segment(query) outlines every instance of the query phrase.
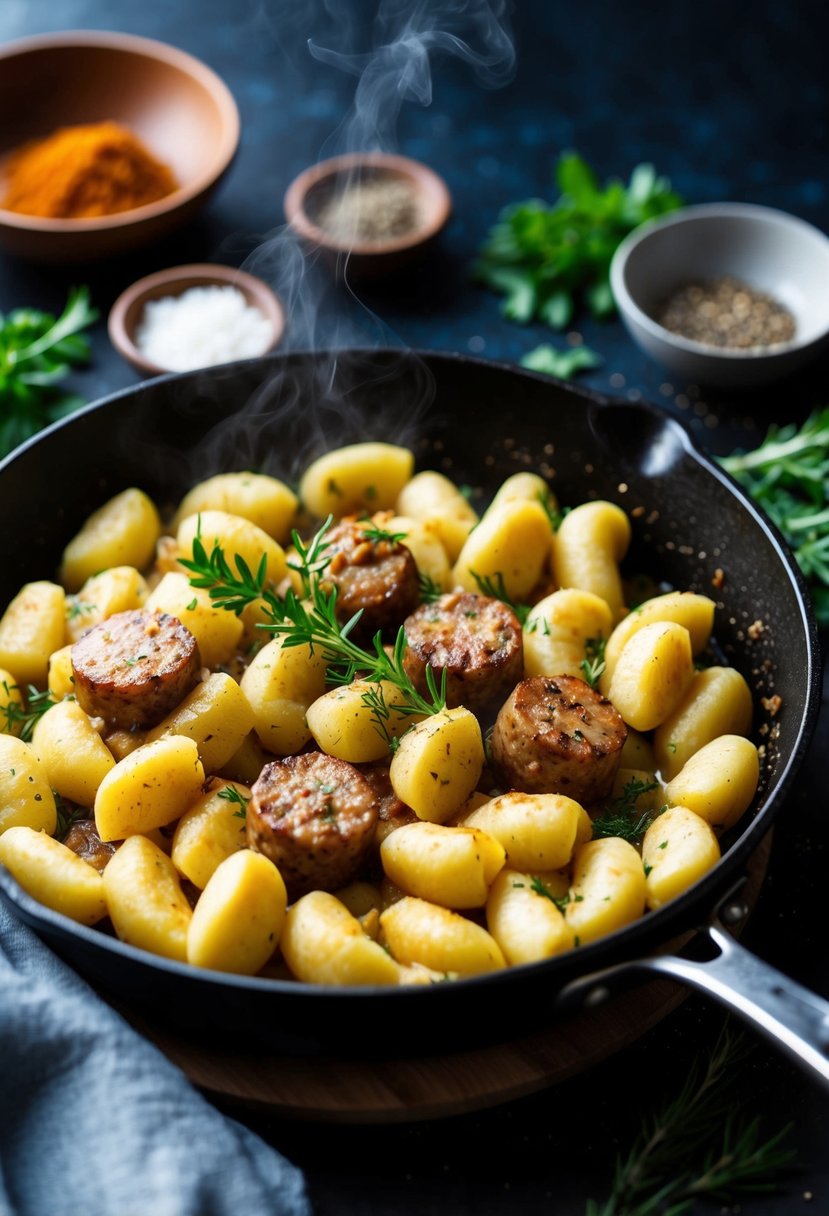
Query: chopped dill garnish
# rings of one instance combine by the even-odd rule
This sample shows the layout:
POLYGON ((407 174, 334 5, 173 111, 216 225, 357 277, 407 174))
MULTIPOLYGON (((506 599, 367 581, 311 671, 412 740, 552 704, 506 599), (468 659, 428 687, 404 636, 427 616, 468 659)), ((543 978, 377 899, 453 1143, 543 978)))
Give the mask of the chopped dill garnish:
POLYGON ((515 602, 509 595, 506 589, 504 577, 501 571, 497 571, 493 576, 483 576, 470 569, 469 573, 474 580, 481 594, 499 600, 507 605, 512 610, 522 626, 525 624, 531 609, 530 605, 515 602))
POLYGON ((586 639, 585 646, 585 657, 580 664, 585 680, 591 688, 595 689, 601 676, 606 668, 605 657, 606 638, 598 637, 586 639))

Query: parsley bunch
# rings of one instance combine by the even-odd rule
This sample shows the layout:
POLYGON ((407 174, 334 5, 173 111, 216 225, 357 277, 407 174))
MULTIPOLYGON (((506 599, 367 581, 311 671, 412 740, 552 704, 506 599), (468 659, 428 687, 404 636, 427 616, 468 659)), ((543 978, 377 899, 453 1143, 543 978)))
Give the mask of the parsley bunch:
POLYGON ((751 451, 720 458, 719 462, 748 492, 778 526, 809 584, 817 619, 822 626, 829 626, 829 407, 813 413, 799 428, 795 423, 780 427, 772 425, 762 443, 751 451))
POLYGON ((0 458, 45 426, 70 413, 85 403, 83 399, 62 389, 60 383, 72 368, 87 361, 90 353, 89 340, 80 332, 96 320, 98 313, 91 307, 87 288, 78 288, 71 291, 65 308, 60 317, 34 309, 20 308, 0 317, 0 458))
POLYGON ((505 295, 502 312, 510 319, 523 324, 537 319, 558 330, 568 326, 577 306, 585 304, 598 319, 611 315, 615 307, 609 280, 609 268, 615 250, 626 235, 643 222, 677 209, 683 203, 666 178, 657 175, 651 164, 639 164, 633 171, 628 185, 613 179, 601 187, 591 167, 576 153, 564 153, 556 166, 555 180, 561 194, 554 204, 533 198, 507 207, 489 234, 472 272, 480 282, 505 295))

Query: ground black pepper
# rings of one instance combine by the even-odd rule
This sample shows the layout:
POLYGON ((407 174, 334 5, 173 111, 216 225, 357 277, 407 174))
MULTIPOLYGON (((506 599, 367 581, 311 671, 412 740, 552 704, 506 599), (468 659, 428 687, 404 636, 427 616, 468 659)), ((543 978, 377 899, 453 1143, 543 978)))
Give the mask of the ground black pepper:
POLYGON ((656 320, 667 329, 682 337, 711 346, 741 349, 772 346, 791 340, 796 332, 794 319, 787 309, 765 292, 758 291, 730 275, 703 282, 687 284, 679 289, 665 302, 657 313, 656 320))
POLYGON ((416 195, 407 182, 398 177, 377 176, 351 183, 333 195, 321 208, 316 218, 320 226, 338 240, 363 243, 379 242, 400 237, 414 230, 420 221, 416 195))

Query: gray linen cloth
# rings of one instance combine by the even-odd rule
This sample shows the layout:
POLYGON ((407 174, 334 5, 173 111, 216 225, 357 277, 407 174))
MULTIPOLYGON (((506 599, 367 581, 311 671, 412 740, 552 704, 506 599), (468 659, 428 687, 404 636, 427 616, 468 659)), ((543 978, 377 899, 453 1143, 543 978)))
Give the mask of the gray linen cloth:
POLYGON ((311 1210, 302 1174, 254 1134, 212 1107, 159 1051, 140 1036, 0 903, 0 1216, 308 1216, 311 1210))

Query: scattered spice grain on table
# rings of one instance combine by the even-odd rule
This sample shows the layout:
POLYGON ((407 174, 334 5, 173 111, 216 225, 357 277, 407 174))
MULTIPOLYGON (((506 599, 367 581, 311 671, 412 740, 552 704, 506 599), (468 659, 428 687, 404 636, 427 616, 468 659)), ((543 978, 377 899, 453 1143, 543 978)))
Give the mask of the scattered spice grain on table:
POLYGON ((731 276, 683 285, 665 302, 657 313, 656 320, 667 329, 681 337, 715 347, 741 349, 772 346, 791 340, 795 333, 795 322, 790 312, 771 296, 731 276))

